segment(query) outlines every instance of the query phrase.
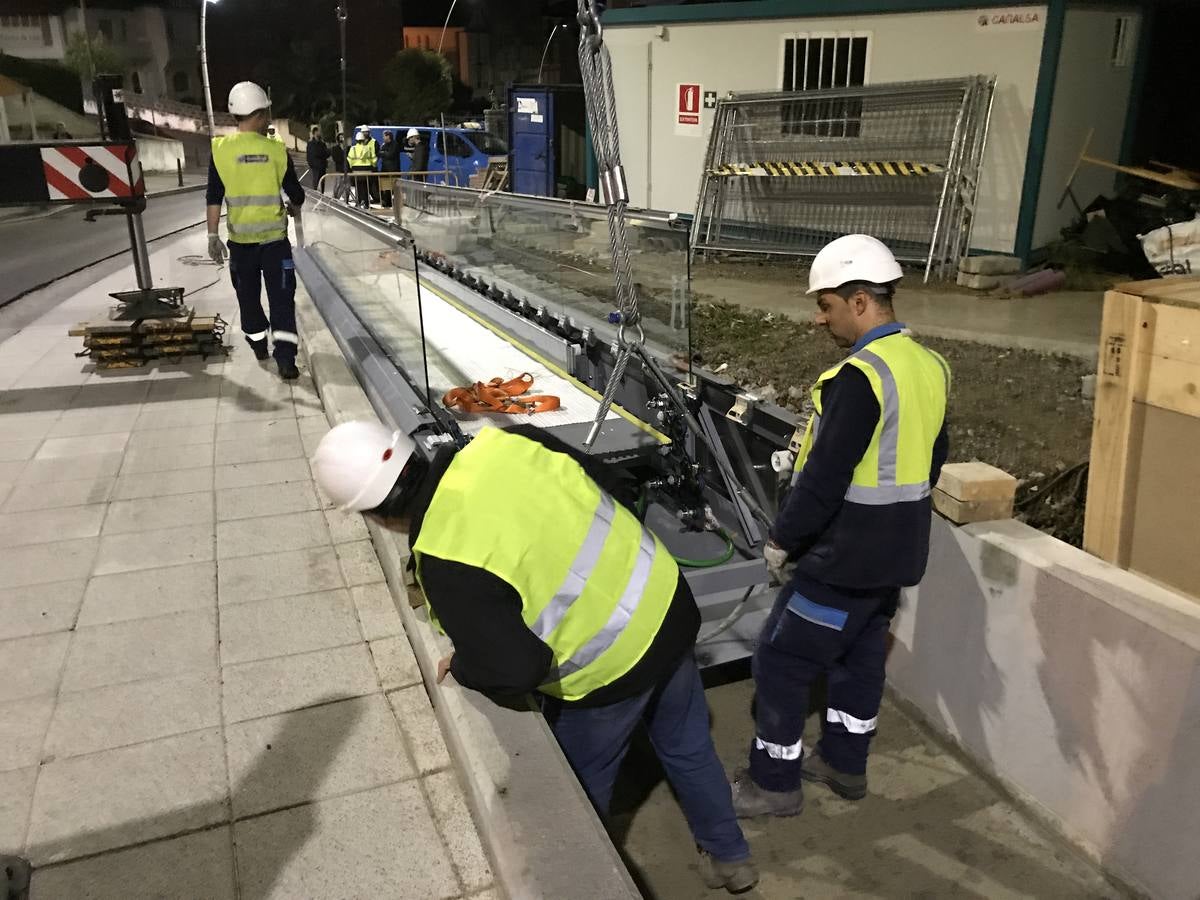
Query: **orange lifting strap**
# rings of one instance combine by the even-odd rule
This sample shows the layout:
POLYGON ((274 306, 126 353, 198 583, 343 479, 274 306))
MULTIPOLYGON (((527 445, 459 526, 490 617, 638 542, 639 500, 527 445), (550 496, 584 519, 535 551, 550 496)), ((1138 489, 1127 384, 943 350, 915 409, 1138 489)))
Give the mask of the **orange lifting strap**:
POLYGON ((528 372, 504 382, 499 376, 487 382, 476 382, 473 386, 454 388, 445 394, 441 402, 448 408, 458 407, 464 413, 479 413, 530 414, 555 410, 560 407, 559 397, 551 395, 532 395, 527 393, 532 387, 535 378, 528 372))

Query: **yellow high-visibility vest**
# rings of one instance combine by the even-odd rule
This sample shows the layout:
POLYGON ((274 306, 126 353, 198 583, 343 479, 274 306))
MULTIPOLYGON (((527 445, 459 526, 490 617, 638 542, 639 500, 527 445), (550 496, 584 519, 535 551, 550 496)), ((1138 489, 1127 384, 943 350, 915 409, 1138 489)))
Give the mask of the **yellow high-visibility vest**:
POLYGON ((238 243, 255 244, 287 238, 286 213, 281 199, 280 192, 287 164, 287 153, 282 143, 253 132, 238 132, 233 134, 214 138, 212 142, 212 159, 224 186, 229 240, 238 243))
MULTIPOLYGON (((553 670, 539 691, 569 700, 579 699, 626 674, 651 646, 677 589, 678 567, 668 550, 629 511, 605 494, 573 459, 526 438, 486 427, 455 457, 436 488, 414 548, 419 582, 424 554, 486 570, 511 585, 521 597, 523 622, 553 651, 553 670)), ((429 608, 436 625, 437 599, 431 598, 429 608)))
POLYGON ((373 140, 369 139, 363 142, 355 142, 349 149, 347 155, 348 162, 351 167, 362 167, 375 168, 377 159, 373 140))
POLYGON ((822 409, 822 388, 846 365, 853 365, 867 376, 882 412, 868 449, 856 467, 844 500, 864 505, 884 505, 922 499, 930 495, 929 479, 932 449, 943 424, 951 378, 950 368, 943 357, 913 340, 906 330, 876 339, 821 374, 811 392, 815 410, 808 423, 795 464, 793 483, 798 479, 819 432, 822 409))

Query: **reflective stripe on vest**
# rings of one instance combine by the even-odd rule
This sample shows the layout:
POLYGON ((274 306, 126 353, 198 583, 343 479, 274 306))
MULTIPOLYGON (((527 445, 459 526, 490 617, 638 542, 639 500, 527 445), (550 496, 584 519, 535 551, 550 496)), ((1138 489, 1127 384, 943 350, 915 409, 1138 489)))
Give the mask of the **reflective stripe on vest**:
MULTIPOLYGON (((575 461, 536 442, 487 427, 451 462, 435 491, 413 549, 420 582, 422 558, 427 555, 481 568, 510 584, 521 598, 523 622, 553 651, 551 671, 540 691, 568 699, 578 699, 624 675, 643 655, 657 633, 677 588, 678 568, 661 543, 631 513, 598 488, 575 461), (513 485, 540 485, 514 502, 513 485)), ((436 624, 437 596, 430 598, 430 614, 436 624)))
POLYGON ((852 481, 845 494, 846 501, 866 505, 883 505, 920 500, 929 496, 931 488, 928 477, 933 444, 942 425, 950 382, 949 366, 940 355, 920 345, 904 331, 876 340, 821 375, 812 391, 815 410, 809 422, 796 460, 793 484, 797 481, 814 443, 820 424, 822 386, 838 373, 843 365, 855 365, 867 376, 880 407, 880 420, 867 451, 854 470, 852 481), (900 414, 907 404, 908 416, 900 414), (902 391, 911 392, 907 398, 901 396, 902 391))
POLYGON ((264 243, 285 238, 287 234, 286 214, 279 193, 287 165, 287 153, 282 143, 252 132, 239 132, 213 139, 212 158, 225 189, 225 201, 227 208, 227 226, 230 239, 238 243, 264 243))

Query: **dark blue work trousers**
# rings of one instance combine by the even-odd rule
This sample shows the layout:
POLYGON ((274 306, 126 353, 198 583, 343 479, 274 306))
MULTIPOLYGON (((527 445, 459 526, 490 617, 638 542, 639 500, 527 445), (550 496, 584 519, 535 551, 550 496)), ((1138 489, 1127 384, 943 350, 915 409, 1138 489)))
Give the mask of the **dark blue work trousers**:
POLYGON ((542 707, 564 753, 601 817, 607 816, 617 773, 638 724, 644 722, 656 753, 676 793, 697 844, 719 861, 745 860, 751 853, 734 813, 730 786, 711 739, 707 706, 697 666, 690 652, 668 679, 649 691, 603 707, 579 707, 547 697, 542 707))
POLYGON ((269 335, 274 343, 274 357, 280 363, 294 363, 298 345, 294 300, 296 283, 292 249, 287 238, 258 244, 228 241, 230 274, 239 304, 242 331, 254 349, 264 349, 269 335), (261 292, 265 283, 269 309, 269 320, 262 310, 261 292))
POLYGON ((813 683, 822 675, 827 675, 827 707, 822 718, 821 756, 832 768, 847 774, 865 774, 870 741, 874 734, 884 686, 887 637, 899 596, 898 589, 858 592, 843 591, 829 586, 794 580, 782 590, 763 629, 751 664, 755 683, 755 735, 750 748, 750 774, 755 783, 770 791, 794 791, 801 785, 802 737, 813 683))

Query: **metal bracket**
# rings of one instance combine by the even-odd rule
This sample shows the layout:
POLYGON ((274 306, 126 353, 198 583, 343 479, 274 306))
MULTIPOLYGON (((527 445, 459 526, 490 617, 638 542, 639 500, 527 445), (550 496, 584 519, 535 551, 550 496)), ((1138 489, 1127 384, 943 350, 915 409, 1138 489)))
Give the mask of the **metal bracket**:
POLYGON ((741 425, 747 425, 757 402, 757 398, 749 394, 737 394, 733 405, 727 413, 725 417, 741 425))
POLYGON ((789 452, 798 456, 803 439, 805 430, 803 427, 797 427, 792 436, 789 442, 788 447, 789 452))

